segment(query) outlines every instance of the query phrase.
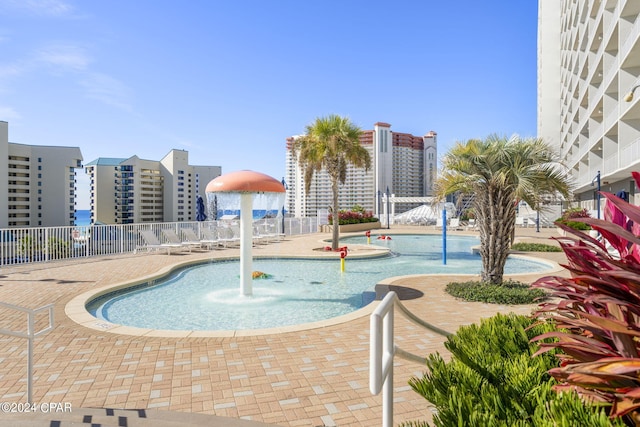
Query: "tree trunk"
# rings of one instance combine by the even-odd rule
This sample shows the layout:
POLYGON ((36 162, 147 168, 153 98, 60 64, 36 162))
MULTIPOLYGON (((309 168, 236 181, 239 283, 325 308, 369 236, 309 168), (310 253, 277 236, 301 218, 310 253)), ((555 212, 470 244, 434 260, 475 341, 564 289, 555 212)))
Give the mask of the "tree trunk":
POLYGON ((477 218, 481 241, 480 252, 483 267, 481 275, 482 281, 497 284, 502 284, 505 264, 509 252, 514 225, 515 208, 513 195, 508 191, 497 188, 488 188, 487 191, 476 192, 476 209, 478 213, 477 218))
POLYGON ((339 241, 339 208, 338 195, 339 197, 338 178, 332 178, 332 191, 333 201, 332 199, 333 207, 332 220, 333 224, 332 231, 332 250, 336 251, 338 249, 339 241))

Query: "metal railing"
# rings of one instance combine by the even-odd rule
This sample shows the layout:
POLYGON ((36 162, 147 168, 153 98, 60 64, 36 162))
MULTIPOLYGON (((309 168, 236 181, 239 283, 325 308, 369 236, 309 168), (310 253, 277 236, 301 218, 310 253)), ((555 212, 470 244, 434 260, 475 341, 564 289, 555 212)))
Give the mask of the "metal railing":
POLYGON ((418 318, 403 305, 395 292, 390 291, 370 316, 370 392, 374 395, 378 395, 382 390, 383 396, 382 427, 389 427, 393 426, 393 360, 395 355, 425 365, 425 358, 398 348, 394 342, 394 310, 396 306, 402 315, 417 325, 443 336, 448 337, 451 333, 430 324, 418 318))
POLYGON ((21 312, 27 314, 27 326, 26 331, 18 331, 2 328, 0 328, 0 334, 23 338, 27 338, 27 403, 33 404, 32 395, 33 369, 33 342, 34 338, 47 332, 53 329, 53 304, 49 304, 36 309, 31 309, 6 303, 0 302, 0 307, 21 312), (48 325, 37 331, 35 330, 36 322, 36 316, 46 310, 48 317, 48 325))
MULTIPOLYGON (((56 260, 127 254, 136 252, 137 248, 143 247, 145 243, 140 234, 140 230, 153 230, 160 240, 164 240, 162 229, 172 229, 180 236, 182 229, 188 228, 194 231, 198 237, 203 237, 202 228, 230 227, 230 221, 144 223, 103 225, 46 227, 14 228, 0 229, 0 267, 4 266, 48 262, 56 260)), ((316 217, 308 218, 283 218, 271 218, 257 220, 253 223, 264 229, 269 229, 281 235, 293 235, 314 233, 318 231, 318 222, 316 217)))

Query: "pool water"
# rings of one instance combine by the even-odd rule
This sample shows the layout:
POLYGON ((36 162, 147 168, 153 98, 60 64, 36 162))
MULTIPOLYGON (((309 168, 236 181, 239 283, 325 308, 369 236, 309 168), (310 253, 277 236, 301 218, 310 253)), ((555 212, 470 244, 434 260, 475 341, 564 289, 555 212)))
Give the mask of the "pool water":
MULTIPOLYGON (((479 255, 471 254, 471 246, 479 244, 477 238, 453 236, 447 239, 447 265, 442 265, 442 242, 440 236, 410 235, 394 235, 391 240, 372 240, 372 244, 389 247, 393 252, 391 256, 373 259, 346 259, 345 271, 341 273, 339 260, 316 260, 283 258, 253 259, 253 270, 268 273, 270 278, 253 280, 253 296, 240 295, 239 274, 239 261, 210 262, 181 269, 167 278, 122 293, 99 298, 88 305, 87 309, 95 316, 113 323, 143 328, 175 330, 220 330, 261 329, 320 321, 352 312, 370 303, 375 297, 374 286, 383 279, 400 275, 446 273, 481 273, 481 261, 479 255)), ((535 272, 550 269, 548 264, 520 258, 508 258, 505 273, 535 272)), ((366 243, 366 237, 342 239, 341 244, 366 243)))

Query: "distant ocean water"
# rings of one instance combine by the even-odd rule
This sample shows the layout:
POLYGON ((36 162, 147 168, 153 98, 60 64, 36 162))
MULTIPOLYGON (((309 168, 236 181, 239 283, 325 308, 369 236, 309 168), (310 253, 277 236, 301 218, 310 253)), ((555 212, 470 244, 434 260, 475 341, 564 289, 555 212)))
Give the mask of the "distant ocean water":
MULTIPOLYGON (((76 220, 75 221, 75 226, 89 226, 91 222, 90 219, 90 210, 76 210, 75 213, 76 220)), ((265 217, 276 217, 280 213, 276 210, 253 210, 253 219, 261 219, 265 217)), ((218 217, 222 217, 222 215, 238 215, 239 217, 240 211, 238 210, 219 210, 218 213, 218 217)))
POLYGON ((90 224, 90 210, 76 210, 75 213, 75 225, 78 226, 89 226, 90 224))

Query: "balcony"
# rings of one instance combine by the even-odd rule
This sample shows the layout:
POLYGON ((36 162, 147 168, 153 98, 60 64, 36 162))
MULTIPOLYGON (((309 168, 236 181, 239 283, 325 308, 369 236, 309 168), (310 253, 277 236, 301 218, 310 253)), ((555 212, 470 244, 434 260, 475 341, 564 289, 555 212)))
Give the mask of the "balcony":
POLYGON ((632 165, 633 164, 638 163, 638 159, 640 159, 640 137, 630 144, 626 146, 621 148, 620 153, 619 161, 621 169, 632 165))

